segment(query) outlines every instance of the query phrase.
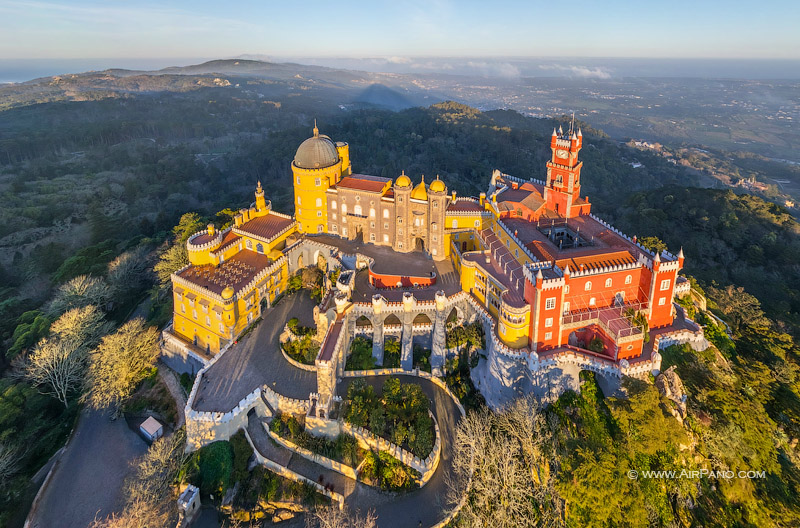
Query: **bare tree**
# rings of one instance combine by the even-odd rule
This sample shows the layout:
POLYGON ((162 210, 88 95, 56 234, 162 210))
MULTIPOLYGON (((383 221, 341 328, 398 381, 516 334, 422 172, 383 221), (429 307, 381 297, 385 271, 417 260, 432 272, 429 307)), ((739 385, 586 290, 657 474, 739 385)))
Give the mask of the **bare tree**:
POLYGON ((62 340, 69 340, 79 343, 86 349, 90 349, 97 345, 101 337, 110 331, 113 325, 105 320, 105 314, 94 305, 89 305, 82 308, 74 308, 61 315, 50 327, 50 336, 62 340))
POLYGON ((132 250, 124 252, 112 261, 108 267, 108 282, 112 289, 116 293, 125 293, 139 288, 143 286, 148 274, 151 265, 146 248, 140 246, 132 250))
POLYGON ((538 411, 538 407, 532 399, 525 398, 516 402, 502 413, 497 414, 487 409, 468 414, 458 426, 454 446, 454 476, 449 479, 449 501, 455 508, 460 506, 459 519, 463 526, 477 527, 490 526, 504 528, 535 526, 563 526, 560 501, 554 487, 554 480, 547 468, 549 462, 542 450, 547 433, 546 424, 538 411))
POLYGON ((19 456, 16 450, 4 443, 0 442, 0 491, 9 483, 12 476, 16 473, 19 468, 19 456))
POLYGON ((168 248, 159 255, 159 261, 154 265, 154 269, 161 287, 165 288, 171 284, 171 274, 179 270, 189 264, 188 252, 184 244, 180 244, 176 243, 168 248))
POLYGON ((98 347, 90 354, 89 381, 90 394, 88 399, 94 408, 102 408, 112 405, 118 406, 133 390, 146 374, 146 370, 154 365, 158 355, 158 334, 155 327, 146 327, 142 318, 136 318, 125 323, 115 333, 105 336, 98 347))
POLYGON ((181 467, 188 457, 185 453, 185 431, 183 427, 171 435, 160 438, 153 443, 145 454, 134 462, 134 471, 132 476, 126 481, 125 488, 126 499, 129 505, 141 502, 152 504, 157 504, 170 500, 170 489, 181 467))
POLYGON ((55 293, 47 308, 47 313, 52 316, 58 316, 73 308, 93 305, 103 308, 108 304, 111 299, 111 290, 103 279, 94 277, 87 275, 80 275, 61 285, 55 293))
POLYGON ((363 516, 358 513, 351 512, 347 508, 341 509, 334 505, 317 508, 306 517, 306 528, 376 528, 377 524, 377 517, 373 511, 369 511, 363 516))
POLYGON ((89 528, 163 528, 170 525, 170 515, 169 511, 163 508, 154 508, 153 505, 140 501, 129 505, 126 508, 121 514, 114 514, 104 519, 95 519, 89 526, 89 528))
POLYGON ((55 397, 68 408, 69 395, 76 391, 83 383, 87 360, 87 351, 80 343, 74 340, 63 340, 55 338, 45 338, 40 341, 29 355, 23 366, 23 374, 41 393, 55 397))

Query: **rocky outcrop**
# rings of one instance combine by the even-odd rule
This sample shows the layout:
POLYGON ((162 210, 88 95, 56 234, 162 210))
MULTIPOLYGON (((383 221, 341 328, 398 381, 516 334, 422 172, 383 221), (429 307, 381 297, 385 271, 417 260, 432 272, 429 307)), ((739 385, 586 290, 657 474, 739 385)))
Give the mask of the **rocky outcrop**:
POLYGON ((655 385, 661 394, 674 403, 676 405, 670 407, 670 411, 682 424, 687 414, 687 408, 686 404, 687 396, 682 381, 676 371, 676 367, 674 365, 658 375, 655 381, 655 385))

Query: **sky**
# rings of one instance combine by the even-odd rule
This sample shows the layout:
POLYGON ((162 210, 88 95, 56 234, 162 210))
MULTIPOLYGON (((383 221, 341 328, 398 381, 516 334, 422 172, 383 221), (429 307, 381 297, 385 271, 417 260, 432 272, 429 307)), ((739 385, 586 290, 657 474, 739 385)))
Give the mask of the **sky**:
POLYGON ((415 57, 594 57, 800 59, 800 3, 796 0, 748 2, 736 0, 662 0, 658 1, 574 0, 569 2, 416 0, 355 2, 346 0, 218 1, 83 0, 57 1, 0 0, 0 59, 174 59, 227 58, 251 55, 276 59, 381 57, 398 65, 415 57))

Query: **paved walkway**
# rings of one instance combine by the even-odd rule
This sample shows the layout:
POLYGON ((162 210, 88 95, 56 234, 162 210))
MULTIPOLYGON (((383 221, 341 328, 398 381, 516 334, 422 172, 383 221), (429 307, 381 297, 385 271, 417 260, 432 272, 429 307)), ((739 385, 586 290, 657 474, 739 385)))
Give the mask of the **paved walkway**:
POLYGON ((180 428, 185 422, 185 409, 187 401, 183 388, 177 378, 175 372, 170 369, 159 368, 158 375, 168 389, 176 404, 178 416, 177 423, 175 427, 176 430, 180 428))
POLYGON ((136 433, 129 429, 124 419, 110 420, 110 412, 87 410, 82 412, 74 433, 58 461, 51 479, 42 493, 36 511, 30 512, 31 528, 85 528, 96 518, 103 518, 122 509, 124 499, 121 491, 125 478, 131 473, 130 462, 145 453, 148 446, 136 433))
POLYGON ((298 314, 306 316, 312 311, 315 303, 303 290, 284 299, 276 306, 265 311, 262 315, 263 320, 255 329, 227 351, 202 377, 194 403, 194 409, 202 411, 213 411, 226 412, 232 410, 248 393, 265 384, 277 392, 290 398, 307 399, 310 393, 316 391, 316 372, 299 369, 287 362, 281 353, 279 337, 287 321, 298 314))

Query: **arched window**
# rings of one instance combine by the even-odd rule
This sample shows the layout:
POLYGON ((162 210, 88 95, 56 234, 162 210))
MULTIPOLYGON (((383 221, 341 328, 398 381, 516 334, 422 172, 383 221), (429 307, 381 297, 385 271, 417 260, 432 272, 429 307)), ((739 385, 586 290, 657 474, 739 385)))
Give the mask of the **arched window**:
POLYGON ((609 288, 610 287, 612 286, 612 280, 611 278, 607 278, 605 282, 605 287, 609 288))
POLYGON ((331 203, 331 208, 335 210, 336 208, 337 210, 337 203, 334 199, 331 203))
POLYGON ((388 219, 389 217, 389 211, 388 209, 384 209, 383 212, 383 217, 384 219, 388 219))
POLYGON ((456 228, 458 227, 458 223, 457 219, 453 219, 451 223, 451 228, 455 229, 456 228))
POLYGON ((341 211, 342 215, 346 215, 347 213, 347 205, 343 203, 342 206, 341 211))
POLYGON ((625 285, 633 283, 632 282, 632 275, 627 275, 625 279, 625 285))
POLYGON ((591 291, 592 287, 592 285, 591 281, 587 281, 585 285, 585 291, 591 291))
POLYGON ((591 297, 589 301, 589 305, 593 307, 594 306, 596 305, 596 301, 595 297, 591 297))
POLYGON ((302 205, 301 198, 299 195, 297 198, 297 203, 298 205, 302 205))
POLYGON ((361 205, 358 205, 358 204, 354 206, 354 214, 360 216, 362 215, 362 210, 361 205))
POLYGON ((247 249, 252 250, 253 246, 252 241, 247 239, 246 244, 247 249))
POLYGON ((322 233, 324 229, 324 228, 322 224, 319 224, 317 227, 317 233, 322 233))
POLYGON ((259 242, 256 246, 256 250, 257 252, 262 254, 264 253, 264 249, 262 244, 260 243, 259 242))
POLYGON ((322 200, 321 198, 317 198, 316 201, 316 207, 322 207, 322 200))
POLYGON ((374 218, 376 216, 376 212, 374 208, 370 208, 369 216, 372 218, 374 218))

